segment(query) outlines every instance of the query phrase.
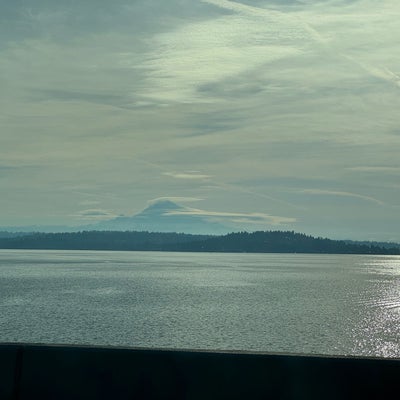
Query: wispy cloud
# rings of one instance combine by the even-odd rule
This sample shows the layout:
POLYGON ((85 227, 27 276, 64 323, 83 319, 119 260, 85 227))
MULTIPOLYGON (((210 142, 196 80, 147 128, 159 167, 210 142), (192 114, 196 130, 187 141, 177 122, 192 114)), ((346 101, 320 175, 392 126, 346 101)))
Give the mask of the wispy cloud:
POLYGON ((96 200, 84 200, 79 203, 79 204, 83 206, 95 206, 99 204, 100 204, 100 202, 96 200))
POLYGON ((332 196, 347 197, 360 199, 366 201, 375 203, 383 206, 386 204, 382 201, 373 197, 369 196, 362 195, 360 194, 343 191, 319 190, 321 189, 305 189, 299 192, 301 193, 315 195, 332 196))
POLYGON ((72 217, 83 220, 105 220, 117 217, 118 215, 115 213, 109 210, 99 209, 87 209, 78 212, 72 215, 72 217))
POLYGON ((164 172, 163 175, 171 177, 177 179, 199 180, 205 180, 210 178, 213 176, 209 175, 201 174, 200 172, 196 171, 188 171, 186 172, 164 172))
POLYGON ((300 54, 303 44, 299 41, 309 34, 300 28, 283 14, 264 11, 236 3, 231 2, 207 1, 209 3, 230 11, 235 11, 231 14, 199 22, 189 22, 175 30, 157 35, 155 42, 155 48, 149 59, 144 65, 148 72, 146 79, 146 92, 141 94, 145 97, 156 99, 162 102, 195 103, 214 103, 222 100, 201 89, 205 87, 279 60, 300 54))
POLYGON ((36 89, 31 91, 32 95, 32 100, 37 101, 49 101, 80 102, 84 102, 98 104, 104 104, 116 107, 127 107, 135 105, 133 99, 126 96, 125 97, 119 94, 92 92, 73 91, 60 89, 36 89))
POLYGON ((350 167, 346 169, 348 170, 358 172, 363 172, 370 173, 368 172, 375 173, 399 173, 400 171, 400 167, 396 167, 378 166, 357 166, 353 167, 350 167))
POLYGON ((198 209, 188 208, 184 210, 171 211, 166 214, 173 215, 192 215, 222 219, 230 220, 232 222, 242 222, 260 224, 280 225, 285 224, 292 223, 296 222, 296 218, 276 216, 262 213, 248 213, 209 211, 198 209))
POLYGON ((154 204, 158 202, 164 201, 181 202, 183 203, 188 202, 195 202, 204 200, 202 198, 190 197, 171 196, 167 196, 165 197, 159 197, 148 201, 148 204, 154 204))
POLYGON ((397 74, 390 70, 387 66, 377 65, 370 64, 366 62, 355 58, 347 54, 342 54, 343 57, 354 63, 366 72, 372 76, 392 84, 400 89, 400 75, 397 74))

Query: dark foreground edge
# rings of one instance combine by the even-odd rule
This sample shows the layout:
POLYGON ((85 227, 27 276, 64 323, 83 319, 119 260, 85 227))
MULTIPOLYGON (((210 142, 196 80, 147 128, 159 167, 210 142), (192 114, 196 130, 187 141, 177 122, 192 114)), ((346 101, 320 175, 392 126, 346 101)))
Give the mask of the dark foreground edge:
POLYGON ((400 392, 400 359, 307 356, 240 352, 220 352, 99 347, 22 344, 0 344, 0 399, 58 399, 86 399, 241 399, 396 399, 400 392))

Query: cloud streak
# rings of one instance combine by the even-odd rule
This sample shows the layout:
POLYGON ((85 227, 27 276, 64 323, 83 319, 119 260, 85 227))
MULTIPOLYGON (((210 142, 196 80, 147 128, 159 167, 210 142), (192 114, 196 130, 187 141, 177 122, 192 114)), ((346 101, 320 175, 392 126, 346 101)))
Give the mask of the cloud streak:
POLYGON ((229 220, 233 222, 243 222, 256 224, 273 225, 282 225, 296 222, 296 218, 276 216, 262 213, 246 213, 230 212, 208 211, 199 209, 189 208, 188 209, 176 211, 171 211, 167 212, 167 215, 186 215, 197 216, 210 217, 220 219, 225 219, 229 220))
POLYGON ((181 202, 183 203, 190 202, 195 202, 204 200, 201 198, 192 197, 174 196, 173 196, 167 196, 163 197, 159 197, 148 201, 148 203, 149 205, 157 203, 161 201, 181 202))
POLYGON ((319 190, 321 189, 305 189, 299 192, 301 193, 315 195, 330 196, 347 197, 359 199, 377 204, 383 206, 386 204, 382 201, 373 197, 369 196, 362 195, 360 194, 343 191, 319 190))
POLYGON ((189 171, 187 172, 164 172, 163 175, 177 179, 192 180, 206 180, 212 177, 209 175, 202 174, 196 171, 189 171))
POLYGON ((94 221, 101 220, 105 220, 117 217, 118 215, 110 210, 106 210, 97 208, 98 209, 88 209, 80 211, 70 216, 77 219, 94 221))
POLYGON ((348 170, 357 172, 376 173, 400 173, 400 167, 379 166, 356 166, 354 167, 350 167, 346 169, 348 170))

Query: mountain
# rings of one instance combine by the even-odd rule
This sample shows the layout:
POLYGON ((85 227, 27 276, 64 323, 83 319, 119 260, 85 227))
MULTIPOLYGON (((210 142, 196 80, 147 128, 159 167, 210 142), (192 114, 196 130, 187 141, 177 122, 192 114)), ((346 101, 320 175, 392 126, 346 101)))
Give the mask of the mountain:
POLYGON ((177 204, 169 200, 159 200, 152 203, 142 211, 132 216, 120 216, 116 218, 83 227, 85 230, 114 231, 138 231, 161 232, 173 232, 195 234, 224 234, 233 230, 220 223, 203 216, 190 214, 190 209, 177 204))

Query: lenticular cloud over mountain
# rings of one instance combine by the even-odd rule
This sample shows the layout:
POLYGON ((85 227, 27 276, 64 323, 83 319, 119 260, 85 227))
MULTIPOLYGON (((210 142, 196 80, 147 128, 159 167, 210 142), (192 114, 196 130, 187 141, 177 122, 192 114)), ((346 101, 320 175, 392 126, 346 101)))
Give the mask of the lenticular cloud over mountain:
POLYGON ((205 217, 196 215, 184 214, 188 209, 169 200, 164 199, 156 201, 150 202, 149 206, 142 211, 132 216, 121 216, 107 221, 92 225, 91 228, 97 230, 129 230, 142 231, 165 232, 177 232, 197 234, 222 234, 230 231, 229 227, 205 217))

